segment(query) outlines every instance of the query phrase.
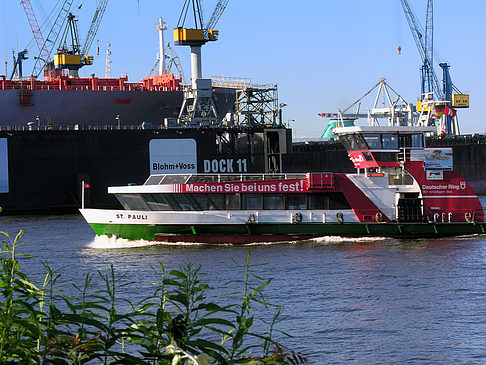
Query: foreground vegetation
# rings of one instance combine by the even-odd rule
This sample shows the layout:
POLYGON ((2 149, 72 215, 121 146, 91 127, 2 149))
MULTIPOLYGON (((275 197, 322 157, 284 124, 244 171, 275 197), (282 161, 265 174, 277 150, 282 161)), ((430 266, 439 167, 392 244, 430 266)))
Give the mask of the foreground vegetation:
POLYGON ((161 261, 158 268, 152 268, 157 281, 152 283, 153 289, 151 295, 134 303, 119 294, 136 284, 127 282, 126 275, 118 275, 111 265, 105 273, 87 274, 82 285, 73 284, 77 295, 67 296, 56 285, 60 275, 44 263, 46 274, 42 284, 35 283, 21 270, 18 258, 27 255, 16 252, 26 242, 21 242, 22 231, 13 239, 5 232, 0 232, 2 236, 0 252, 0 290, 2 297, 0 304, 0 364, 18 363, 33 364, 188 364, 298 364, 307 362, 305 357, 279 344, 273 339, 278 322, 282 320, 280 307, 266 302, 263 292, 270 282, 251 274, 250 252, 244 270, 241 298, 237 304, 220 305, 207 299, 209 287, 200 281, 200 268, 188 265, 177 270, 167 271, 161 261), (263 316, 269 314, 260 312, 260 316, 255 316, 255 308, 269 310, 271 320, 265 321, 263 316), (266 328, 261 332, 254 331, 255 327, 261 328, 266 328))

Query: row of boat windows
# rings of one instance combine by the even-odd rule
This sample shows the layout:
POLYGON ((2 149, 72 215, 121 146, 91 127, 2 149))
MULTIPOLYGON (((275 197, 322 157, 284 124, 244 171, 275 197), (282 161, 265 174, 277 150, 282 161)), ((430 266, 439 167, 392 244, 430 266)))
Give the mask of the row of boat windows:
POLYGON ((237 193, 227 194, 124 194, 117 194, 117 198, 125 209, 132 210, 173 211, 177 211, 190 210, 194 211, 215 210, 297 210, 325 210, 350 209, 350 205, 342 193, 335 192, 331 193, 293 194, 241 194, 237 193))
POLYGON ((352 134, 341 136, 340 140, 344 145, 347 150, 397 150, 403 147, 421 148, 424 147, 423 134, 419 133, 413 134, 400 135, 392 133, 373 134, 364 133, 366 134, 352 134))
POLYGON ((396 152, 373 152, 371 153, 367 151, 362 152, 362 153, 366 161, 373 161, 373 156, 376 161, 385 162, 394 162, 399 161, 399 154, 396 152))
POLYGON ((306 177, 306 174, 300 173, 294 173, 292 174, 218 174, 184 174, 178 175, 171 174, 161 175, 151 175, 143 185, 177 184, 204 183, 229 182, 240 181, 266 181, 271 180, 294 179, 301 179, 306 177))

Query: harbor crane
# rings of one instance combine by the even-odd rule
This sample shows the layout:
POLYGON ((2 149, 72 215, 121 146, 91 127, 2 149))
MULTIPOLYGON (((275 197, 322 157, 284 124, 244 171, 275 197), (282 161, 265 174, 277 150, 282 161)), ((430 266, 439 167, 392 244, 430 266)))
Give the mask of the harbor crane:
POLYGON ((22 68, 23 61, 28 59, 27 54, 28 53, 27 49, 23 49, 25 50, 18 52, 17 57, 15 57, 15 53, 14 52, 13 68, 12 73, 10 79, 12 80, 17 73, 18 70, 18 76, 20 80, 22 80, 23 74, 23 66, 22 68))
POLYGON ((193 86, 196 80, 202 78, 202 70, 201 47, 209 41, 218 41, 219 31, 213 29, 220 18, 229 0, 220 0, 217 4, 215 9, 208 23, 203 24, 203 16, 200 0, 185 0, 178 22, 177 28, 174 31, 174 43, 178 46, 190 46, 191 50, 191 74, 193 86), (184 27, 189 11, 192 7, 193 12, 194 28, 186 28, 184 27))
POLYGON ((187 124, 210 124, 212 119, 217 119, 217 114, 212 97, 212 80, 202 78, 202 68, 201 47, 209 41, 217 41, 219 34, 218 30, 213 29, 227 6, 229 0, 219 0, 209 21, 204 25, 203 16, 200 0, 185 0, 174 34, 174 43, 178 46, 190 46, 191 58, 191 85, 186 85, 184 89, 184 100, 179 115, 179 120, 187 124), (193 28, 185 27, 185 26, 188 16, 193 18, 193 28))
POLYGON ((422 100, 418 102, 417 109, 422 112, 422 102, 434 95, 440 100, 444 102, 439 108, 444 111, 442 125, 442 134, 459 134, 459 129, 455 110, 451 108, 465 108, 469 107, 469 95, 461 93, 453 84, 451 79, 449 70, 450 66, 446 63, 438 63, 443 72, 443 77, 442 88, 435 73, 433 65, 433 0, 427 0, 427 5, 425 27, 425 32, 417 18, 407 0, 400 0, 402 7, 422 60, 421 75, 421 90, 422 100))
POLYGON ((422 27, 407 1, 408 0, 401 0, 401 4, 403 9, 422 60, 421 75, 421 94, 433 92, 437 95, 438 98, 442 99, 443 95, 439 82, 434 70, 433 63, 433 0, 427 0, 427 5, 425 33, 422 27))
POLYGON ((100 0, 94 14, 87 36, 82 49, 81 54, 84 55, 88 54, 90 50, 99 28, 102 19, 108 4, 109 0, 100 0))
POLYGON ((76 23, 75 17, 70 11, 73 0, 64 0, 60 6, 60 10, 56 18, 42 47, 39 55, 36 59, 32 75, 38 77, 42 71, 52 71, 56 69, 68 69, 71 76, 76 77, 80 68, 93 63, 93 56, 88 55, 93 42, 96 35, 109 0, 103 0, 99 1, 92 20, 86 39, 82 47, 79 41, 79 34, 76 23), (56 44, 59 47, 52 62, 50 58, 56 44), (61 29, 65 29, 60 42, 58 42, 61 29), (71 38, 71 48, 67 48, 68 36, 71 38))
POLYGON ((68 15, 73 2, 73 0, 64 0, 60 6, 60 10, 50 30, 42 48, 47 50, 47 58, 45 53, 40 52, 38 57, 34 58, 36 59, 32 73, 33 76, 38 77, 41 73, 44 68, 51 62, 50 57, 52 53, 54 48, 57 43, 60 32, 67 20, 68 15))

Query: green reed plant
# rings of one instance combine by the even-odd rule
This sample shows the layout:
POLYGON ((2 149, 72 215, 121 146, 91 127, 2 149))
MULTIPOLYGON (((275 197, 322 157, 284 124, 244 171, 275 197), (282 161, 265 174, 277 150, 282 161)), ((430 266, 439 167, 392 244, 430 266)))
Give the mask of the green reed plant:
POLYGON ((210 287, 201 281, 200 267, 188 264, 176 270, 167 271, 162 262, 153 271, 157 280, 152 283, 153 291, 136 303, 122 296, 134 283, 127 281, 127 274, 118 275, 112 264, 106 273, 100 271, 97 275, 87 274, 81 286, 74 284, 75 295, 69 296, 57 288, 60 274, 44 264, 46 275, 42 286, 37 286, 20 269, 17 249, 26 242, 21 242, 22 231, 13 239, 5 232, 0 233, 4 238, 1 242, 0 292, 2 296, 0 303, 0 364, 15 363, 50 364, 182 364, 194 365, 217 364, 298 364, 307 362, 305 357, 279 344, 273 338, 278 323, 283 320, 281 307, 268 303, 263 293, 271 281, 252 274, 251 253, 243 267, 242 294, 235 304, 231 299, 237 293, 228 293, 225 302, 233 303, 221 306, 209 295, 210 287), (261 314, 261 310, 272 311, 271 320, 265 320, 261 314), (267 329, 256 330, 255 322, 267 329))
MULTIPOLYGON (((1 240, 0 257, 1 266, 0 275, 0 291, 2 298, 0 302, 0 363, 4 363, 20 361, 28 361, 36 358, 37 346, 37 342, 40 330, 38 314, 34 307, 38 302, 38 298, 40 291, 28 278, 25 274, 20 271, 20 267, 17 258, 18 254, 15 250, 27 242, 20 242, 24 231, 20 231, 13 239, 7 232, 0 232, 0 234, 5 238, 1 240)), ((21 256, 29 256, 24 254, 21 256)))

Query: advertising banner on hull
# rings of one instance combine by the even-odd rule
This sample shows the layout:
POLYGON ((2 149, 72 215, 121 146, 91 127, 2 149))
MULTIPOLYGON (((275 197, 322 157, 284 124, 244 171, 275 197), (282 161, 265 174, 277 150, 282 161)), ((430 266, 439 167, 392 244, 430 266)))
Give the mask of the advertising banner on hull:
POLYGON ((8 153, 7 138, 0 138, 0 193, 7 193, 9 192, 8 169, 8 153))
POLYGON ((424 166, 425 170, 436 170, 453 171, 453 152, 452 148, 426 148, 424 156, 424 166))

